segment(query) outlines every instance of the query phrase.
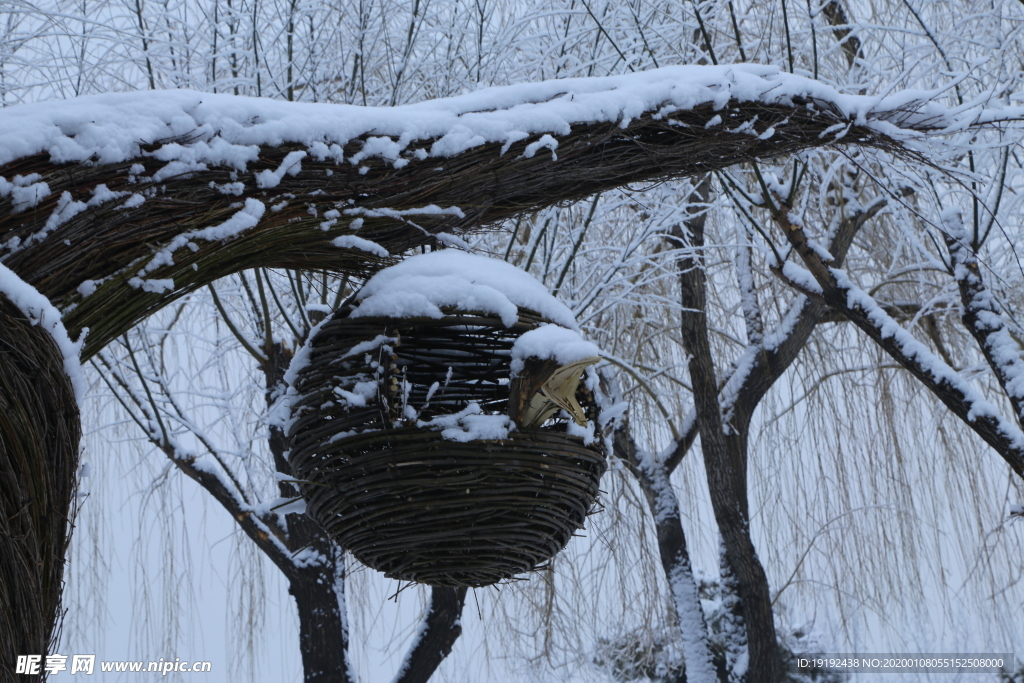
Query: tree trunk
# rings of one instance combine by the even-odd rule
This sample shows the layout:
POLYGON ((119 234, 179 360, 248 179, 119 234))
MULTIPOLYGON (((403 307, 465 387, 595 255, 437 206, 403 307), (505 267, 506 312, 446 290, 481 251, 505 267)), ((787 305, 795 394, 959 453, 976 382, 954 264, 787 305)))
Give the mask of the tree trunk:
MULTIPOLYGON (((355 683, 348 655, 349 644, 345 596, 345 570, 343 550, 333 542, 315 522, 304 515, 291 515, 288 523, 287 546, 294 553, 301 553, 302 560, 284 564, 282 570, 289 581, 289 593, 294 597, 299 617, 301 650, 305 683, 355 683)), ((272 405, 284 387, 283 378, 293 354, 279 342, 262 348, 266 360, 263 366, 268 407, 272 405)), ((286 458, 287 438, 278 426, 270 426, 268 443, 277 471, 287 476, 293 474, 286 458)), ((292 483, 280 482, 279 489, 282 497, 296 497, 299 493, 292 483)))
MULTIPOLYGON (((305 683, 355 683, 357 679, 351 670, 348 655, 349 642, 344 594, 344 560, 341 550, 335 547, 335 552, 326 561, 301 568, 290 578, 289 593, 294 597, 299 615, 300 643, 305 683)), ((323 546, 331 543, 324 538, 318 545, 323 546)), ((311 520, 302 519, 303 524, 313 525, 311 520)), ((313 551, 326 549, 310 546, 313 551)), ((291 536, 295 536, 295 520, 291 536)))
MULTIPOLYGON (((681 326, 683 344, 690 356, 689 367, 698 427, 713 509, 725 548, 725 556, 736 582, 747 632, 748 664, 747 680, 751 683, 776 683, 781 678, 781 663, 778 656, 770 594, 767 578, 750 537, 746 471, 746 431, 739 434, 726 433, 718 397, 718 382, 708 338, 706 314, 707 305, 706 278, 700 253, 704 245, 704 213, 685 221, 685 235, 682 226, 677 226, 675 233, 676 240, 694 250, 678 261, 682 305, 681 326)), ((692 197, 705 205, 710 192, 710 180, 706 177, 698 186, 692 197)))
POLYGON ((395 679, 395 683, 426 683, 440 664, 450 653, 455 642, 461 634, 462 628, 460 619, 468 588, 432 587, 431 599, 421 626, 421 630, 406 657, 395 679))

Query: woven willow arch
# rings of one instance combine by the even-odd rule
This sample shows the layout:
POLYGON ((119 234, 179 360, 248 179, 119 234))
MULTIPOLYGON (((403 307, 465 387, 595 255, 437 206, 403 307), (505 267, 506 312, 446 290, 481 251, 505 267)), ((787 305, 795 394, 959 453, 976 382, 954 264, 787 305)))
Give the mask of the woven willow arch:
POLYGON ((15 680, 14 668, 18 655, 48 653, 60 611, 65 553, 70 537, 73 500, 81 434, 78 405, 72 383, 65 371, 62 353, 49 333, 30 319, 4 295, 0 293, 0 680, 15 680))

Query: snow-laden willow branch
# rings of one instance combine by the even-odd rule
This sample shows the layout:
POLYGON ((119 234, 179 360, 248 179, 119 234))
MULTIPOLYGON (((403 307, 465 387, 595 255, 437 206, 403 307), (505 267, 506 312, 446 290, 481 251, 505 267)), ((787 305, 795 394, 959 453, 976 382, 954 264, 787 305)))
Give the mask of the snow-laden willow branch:
MULTIPOLYGON (((1024 478, 1024 433, 1016 422, 1011 422, 965 378, 894 320, 872 296, 857 286, 845 270, 838 267, 832 254, 808 237, 803 226, 780 201, 772 215, 806 269, 790 261, 779 268, 779 274, 790 284, 810 297, 821 300, 844 315, 921 383, 1000 455, 1020 478, 1024 478)), ((1016 392, 1013 374, 1018 372, 1019 361, 1013 364, 1005 347, 992 348, 991 316, 983 316, 980 323, 968 326, 985 348, 986 357, 994 354, 991 361, 1001 380, 1009 373, 1010 384, 1016 392)), ((958 280, 965 289, 966 315, 987 311, 985 297, 978 297, 981 280, 970 278, 969 258, 955 245, 950 248, 958 280)), ((954 240, 963 235, 952 235, 954 240)))
MULTIPOLYGON (((746 431, 755 410, 763 397, 794 362, 818 324, 824 320, 828 308, 819 299, 801 295, 789 304, 775 326, 767 332, 761 330, 754 338, 750 338, 742 353, 722 373, 719 401, 725 421, 738 431, 746 431)), ((889 204, 885 198, 879 198, 865 206, 855 205, 847 216, 840 219, 827 248, 840 265, 861 228, 889 204)), ((663 455, 666 467, 672 472, 678 466, 696 440, 698 433, 696 409, 691 407, 682 422, 678 437, 663 455)), ((746 307, 754 308, 756 299, 744 292, 744 277, 741 269, 740 288, 744 296, 750 296, 751 303, 744 301, 744 316, 748 324, 751 317, 746 307)))
POLYGON ((182 294, 228 274, 256 266, 366 273, 411 247, 437 243, 459 245, 456 234, 630 183, 703 173, 758 158, 771 158, 825 145, 864 145, 922 159, 928 136, 1022 120, 1024 108, 987 109, 983 101, 949 110, 938 104, 941 92, 868 97, 843 94, 824 84, 760 65, 670 67, 616 77, 558 80, 487 89, 458 97, 386 109, 285 102, 183 91, 126 93, 11 107, 0 112, 0 259, 62 309, 70 332, 90 328, 84 352, 87 358, 127 328, 182 294))
MULTIPOLYGON (((716 679, 706 620, 700 603, 698 587, 694 576, 678 497, 669 480, 670 473, 663 460, 639 447, 631 434, 628 415, 623 415, 614 421, 612 441, 615 455, 626 464, 639 482, 654 521, 662 567, 668 580, 673 606, 676 612, 685 660, 688 664, 688 679, 697 683, 710 683, 716 679)), ((617 383, 610 381, 609 386, 617 392, 617 383)))
POLYGON ((1024 361, 1021 357, 1024 350, 1011 336, 999 306, 985 284, 979 264, 978 254, 972 248, 959 209, 947 209, 941 217, 954 278, 958 285, 962 307, 962 318, 966 328, 975 339, 999 383, 1013 407, 1017 423, 1024 429, 1024 361))

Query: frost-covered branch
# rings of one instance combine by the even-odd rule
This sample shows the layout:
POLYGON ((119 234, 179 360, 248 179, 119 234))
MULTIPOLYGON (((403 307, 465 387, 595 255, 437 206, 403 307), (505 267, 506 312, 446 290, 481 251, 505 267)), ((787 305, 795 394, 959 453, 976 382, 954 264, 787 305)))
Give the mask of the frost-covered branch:
POLYGON ((677 495, 672 487, 665 463, 654 455, 638 448, 630 432, 628 418, 622 417, 615 424, 612 441, 615 455, 625 463, 640 483, 655 524, 661 562, 671 593, 680 631, 687 668, 687 680, 696 683, 717 683, 706 623, 691 563, 677 495))
POLYGON ((1002 417, 995 406, 981 395, 974 386, 901 326, 869 294, 858 287, 844 270, 834 266, 832 255, 808 239, 803 227, 784 205, 780 205, 773 217, 807 268, 804 279, 808 286, 816 287, 829 306, 843 313, 887 353, 919 380, 941 401, 999 454, 1019 477, 1024 478, 1024 434, 1018 426, 1002 417))
POLYGON ((942 216, 946 244, 950 257, 952 274, 958 285, 962 307, 962 319, 969 332, 976 340, 999 383, 1013 407, 1018 425, 1024 428, 1024 363, 1021 346, 1011 336, 996 301, 984 283, 977 255, 973 250, 959 210, 949 208, 942 216))
MULTIPOLYGON (((802 295, 791 303, 776 326, 755 343, 752 339, 738 359, 723 373, 719 398, 722 412, 730 418, 735 429, 744 432, 756 407, 767 392, 797 358, 817 324, 826 320, 827 308, 820 300, 802 295)), ((865 224, 887 205, 887 200, 881 199, 860 207, 841 219, 829 245, 829 250, 840 265, 856 235, 865 224)), ((696 439, 698 431, 695 409, 691 408, 684 419, 679 437, 666 458, 666 464, 672 472, 682 460, 696 439)))
POLYGON ((746 328, 748 345, 756 345, 762 343, 764 334, 762 313, 753 279, 753 272, 751 268, 751 247, 743 230, 743 237, 737 240, 735 266, 743 315, 746 328))
POLYGON ((270 513, 265 520, 246 499, 228 472, 219 464, 205 460, 184 446, 171 434, 159 429, 157 419, 158 405, 139 394, 121 373, 112 359, 102 353, 97 359, 102 368, 97 367, 102 378, 128 413, 143 429, 149 441, 161 451, 176 467, 206 490, 235 520, 240 527, 278 567, 294 569, 294 564, 283 531, 275 520, 276 514, 270 513))
POLYGON ((365 272, 387 262, 389 255, 548 206, 640 181, 703 173, 758 158, 769 158, 826 145, 861 145, 914 155, 930 134, 1018 121, 1024 113, 1020 108, 985 108, 985 102, 949 111, 931 100, 940 93, 896 94, 880 98, 845 95, 824 84, 767 67, 736 65, 671 67, 615 77, 560 80, 487 89, 458 97, 393 108, 366 108, 273 101, 179 91, 124 93, 7 108, 0 116, 0 259, 63 309, 70 330, 90 327, 86 356, 174 298, 232 272, 255 266, 365 272))
MULTIPOLYGON (((229 432, 247 429, 239 423, 223 393, 197 388, 194 377, 183 389, 174 383, 175 376, 159 366, 152 351, 157 345, 141 331, 143 352, 135 352, 126 342, 127 358, 119 361, 109 350, 100 351, 93 362, 114 395, 146 436, 176 467, 203 487, 232 517, 244 533, 275 564, 287 580, 299 615, 299 642, 306 681, 356 681, 348 654, 348 635, 346 615, 344 550, 332 541, 316 523, 301 514, 303 503, 293 501, 296 496, 286 458, 286 441, 279 427, 271 424, 267 440, 280 498, 261 503, 253 485, 251 436, 235 434, 241 452, 234 453, 217 446, 216 441, 195 419, 209 419, 204 413, 218 413, 229 432), (197 411, 194 419, 188 414, 181 398, 194 394, 214 402, 219 411, 197 411), (208 452, 200 457, 182 442, 190 438, 200 443, 208 452)), ((292 352, 271 333, 271 327, 282 323, 269 316, 269 301, 258 292, 250 297, 224 297, 219 308, 222 315, 240 298, 246 308, 230 328, 236 342, 246 338, 243 328, 263 326, 263 341, 250 340, 265 381, 263 393, 268 406, 274 400, 292 352)), ((221 339, 214 339, 209 369, 223 369, 226 362, 221 339)), ((203 353, 196 337, 188 340, 193 352, 203 353)), ((257 279, 257 289, 275 286, 271 283, 257 279)), ((157 332, 162 340, 168 333, 162 329, 157 332)))

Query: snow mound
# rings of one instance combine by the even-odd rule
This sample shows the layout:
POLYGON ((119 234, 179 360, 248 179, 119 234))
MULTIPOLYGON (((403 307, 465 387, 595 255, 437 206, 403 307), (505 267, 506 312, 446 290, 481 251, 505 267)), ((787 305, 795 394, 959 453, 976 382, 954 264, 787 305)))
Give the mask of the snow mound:
POLYGON ((443 318, 442 308, 453 308, 460 311, 496 314, 507 328, 517 323, 519 307, 530 309, 569 331, 579 329, 570 309, 549 293, 546 287, 527 273, 504 261, 450 249, 446 249, 411 257, 374 275, 358 294, 359 303, 349 317, 384 317, 401 318, 418 317, 443 318))
POLYGON ((508 438, 509 433, 515 426, 507 415, 485 414, 478 403, 474 402, 456 414, 438 416, 429 421, 417 421, 418 427, 441 432, 442 439, 465 443, 478 440, 502 440, 508 438))
POLYGON ((590 358, 600 357, 600 350, 594 343, 584 340, 578 332, 558 325, 543 325, 521 335, 513 346, 512 352, 511 375, 514 379, 522 371, 526 359, 555 360, 560 367, 590 358))

